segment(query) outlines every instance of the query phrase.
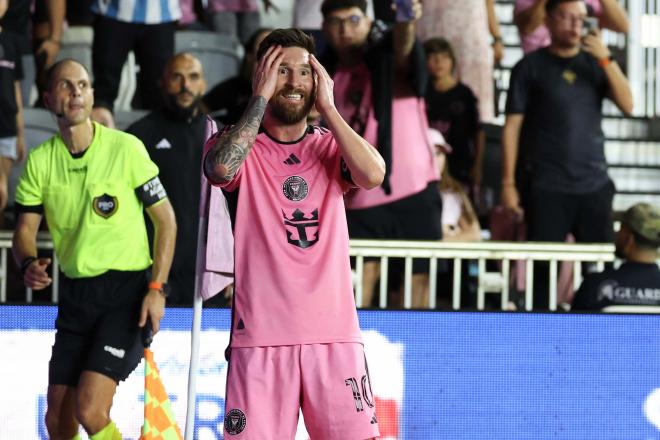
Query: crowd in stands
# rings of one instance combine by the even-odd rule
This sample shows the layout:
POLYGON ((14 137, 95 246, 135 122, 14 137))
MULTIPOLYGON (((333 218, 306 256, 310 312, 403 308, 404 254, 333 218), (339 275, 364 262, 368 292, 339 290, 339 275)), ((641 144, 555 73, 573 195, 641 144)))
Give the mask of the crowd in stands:
MULTIPOLYGON (((335 105, 346 122, 371 144, 377 146, 387 165, 384 183, 374 190, 350 190, 345 196, 349 234, 353 238, 414 240, 480 241, 489 216, 479 215, 486 138, 483 125, 494 123, 497 113, 492 69, 503 59, 504 47, 493 0, 410 0, 411 7, 424 10, 419 20, 407 20, 402 6, 396 12, 386 0, 295 0, 292 24, 315 37, 319 58, 334 80, 335 105)), ((161 1, 45 0, 30 0, 0 0, 0 211, 8 204, 8 177, 12 164, 22 161, 31 145, 25 145, 23 106, 42 106, 45 71, 55 62, 66 26, 93 26, 92 71, 94 94, 93 120, 115 128, 114 104, 119 92, 121 71, 131 50, 140 68, 132 107, 150 112, 125 130, 140 139, 156 164, 174 209, 178 225, 177 248, 170 277, 172 289, 169 304, 189 305, 192 301, 201 164, 207 113, 222 126, 236 123, 252 95, 251 80, 259 44, 272 29, 262 27, 258 0, 161 1), (218 33, 243 45, 243 62, 237 75, 216 84, 206 84, 203 63, 191 53, 175 53, 175 33, 182 30, 199 30, 218 33), (32 84, 25 88, 23 62, 33 55, 38 100, 30 102, 32 84)), ((600 28, 626 33, 629 27, 625 10, 617 0, 515 0, 514 18, 526 56, 515 65, 510 81, 502 135, 503 159, 501 190, 503 208, 526 219, 528 241, 614 242, 612 202, 615 190, 607 173, 602 126, 602 101, 610 98, 625 115, 632 111, 632 96, 627 80, 601 37, 600 28)), ((641 244, 644 263, 652 273, 660 241, 657 208, 645 206, 643 215, 631 210, 622 223, 627 236, 617 236, 617 249, 641 244)), ((413 264, 413 308, 428 308, 429 262, 419 259, 413 264)), ((374 306, 381 270, 379 260, 366 260, 364 266, 362 307, 374 306)), ((535 278, 535 309, 547 308, 548 267, 538 263, 535 278)), ((402 266, 390 265, 391 306, 402 306, 402 266)), ((441 265, 439 290, 446 299, 451 289, 451 266, 441 265)), ((578 294, 580 308, 598 308, 599 301, 585 299, 587 287, 578 294)), ((263 0, 263 11, 279 14, 278 3, 291 0, 263 0)), ((648 275, 650 289, 660 289, 658 275, 648 275)), ((9 211, 1 218, 6 229, 13 227, 9 211)), ((313 110, 308 122, 324 125, 313 110)), ((660 295, 651 301, 640 303, 660 305, 660 295)), ((600 284, 590 279, 591 290, 598 290, 600 284)))

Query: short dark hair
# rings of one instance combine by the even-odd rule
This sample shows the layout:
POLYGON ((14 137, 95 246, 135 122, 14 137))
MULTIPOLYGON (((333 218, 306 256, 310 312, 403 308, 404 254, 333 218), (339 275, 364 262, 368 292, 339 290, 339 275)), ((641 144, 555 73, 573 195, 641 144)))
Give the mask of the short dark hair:
POLYGON ((559 4, 571 2, 584 2, 584 0, 548 0, 546 4, 545 3, 545 8, 546 14, 548 14, 552 12, 559 4))
POLYGON ((45 80, 44 82, 46 91, 50 91, 52 86, 52 82, 54 78, 61 68, 66 64, 70 63, 74 63, 80 65, 84 70, 87 74, 87 76, 91 78, 89 71, 83 64, 76 60, 71 58, 68 58, 57 61, 48 68, 45 73, 45 80))
POLYGON ((431 38, 425 41, 424 45, 424 49, 427 57, 432 54, 439 53, 444 53, 448 55, 452 61, 455 68, 456 66, 456 60, 455 53, 451 45, 446 39, 437 37, 435 38, 431 38))
POLYGON ((367 11, 367 0, 324 0, 321 7, 321 11, 324 18, 325 18, 331 13, 337 10, 351 8, 356 7, 360 8, 365 15, 367 11))
POLYGON ((283 47, 299 47, 305 49, 311 54, 315 54, 315 44, 313 38, 302 31, 302 30, 294 28, 290 28, 286 29, 276 29, 269 34, 260 44, 257 54, 257 60, 261 59, 270 47, 275 45, 279 45, 283 47))

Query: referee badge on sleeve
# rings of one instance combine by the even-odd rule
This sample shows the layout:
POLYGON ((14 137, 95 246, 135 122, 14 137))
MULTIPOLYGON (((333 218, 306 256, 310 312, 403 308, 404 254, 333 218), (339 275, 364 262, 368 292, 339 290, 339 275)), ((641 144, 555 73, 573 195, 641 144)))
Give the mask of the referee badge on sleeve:
POLYGON ((104 193, 104 194, 93 199, 93 208, 95 213, 104 218, 108 218, 115 214, 118 208, 118 202, 116 197, 104 193))

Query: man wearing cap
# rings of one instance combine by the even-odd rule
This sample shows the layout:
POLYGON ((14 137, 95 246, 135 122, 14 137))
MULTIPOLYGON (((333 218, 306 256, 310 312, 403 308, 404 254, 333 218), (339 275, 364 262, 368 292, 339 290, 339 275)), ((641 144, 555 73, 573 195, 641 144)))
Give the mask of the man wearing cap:
POLYGON ((597 310, 612 305, 639 305, 660 306, 660 270, 656 262, 659 256, 658 251, 660 244, 660 209, 645 203, 638 203, 627 210, 624 214, 620 228, 615 237, 615 255, 623 260, 623 264, 617 269, 609 269, 599 273, 587 275, 575 296, 572 306, 572 310, 597 310))

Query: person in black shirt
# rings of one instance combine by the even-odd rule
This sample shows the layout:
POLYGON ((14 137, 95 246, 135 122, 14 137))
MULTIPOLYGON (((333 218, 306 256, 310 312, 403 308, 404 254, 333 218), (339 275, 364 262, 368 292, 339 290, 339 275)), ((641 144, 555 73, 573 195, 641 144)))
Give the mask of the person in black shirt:
POLYGON ((218 84, 209 91, 203 98, 203 103, 205 111, 225 125, 232 125, 241 117, 252 95, 252 77, 253 71, 256 61, 256 54, 260 43, 272 30, 263 28, 256 31, 250 38, 245 47, 245 54, 239 74, 218 84))
MULTIPOLYGON (((523 212, 528 228, 528 239, 532 241, 563 242, 571 232, 577 242, 611 242, 613 234, 611 215, 614 186, 607 173, 602 126, 602 100, 608 96, 624 114, 630 114, 633 106, 631 91, 627 80, 596 29, 583 36, 583 24, 588 12, 582 0, 549 0, 546 5, 546 23, 551 35, 551 46, 527 54, 513 69, 507 98, 506 119, 502 134, 503 158, 501 199, 504 206, 519 214, 523 212)), ((537 265, 539 277, 535 275, 535 306, 547 308, 547 271, 542 263, 537 265)))
MULTIPOLYGON (((7 204, 8 192, 8 177, 15 160, 22 160, 25 156, 25 144, 20 81, 23 77, 22 62, 20 51, 19 37, 12 32, 8 32, 0 26, 0 214, 4 210, 7 204)), ((4 16, 8 6, 8 0, 0 0, 0 19, 4 16)), ((0 221, 0 227, 4 223, 0 221)))
POLYGON ((452 148, 452 154, 448 156, 448 169, 452 176, 461 183, 469 188, 480 185, 482 161, 485 145, 485 136, 479 122, 478 104, 477 99, 470 88, 456 79, 454 75, 456 61, 453 49, 448 41, 442 38, 431 38, 424 43, 430 80, 426 93, 427 114, 430 127, 439 130, 452 148))
POLYGON ((169 277, 170 293, 167 300, 168 304, 191 305, 194 294, 194 280, 198 223, 198 217, 194 214, 198 211, 200 187, 199 177, 204 141, 206 117, 200 109, 201 100, 206 88, 202 66, 199 60, 189 53, 180 53, 175 55, 167 62, 162 79, 161 86, 165 104, 131 125, 127 131, 140 139, 145 145, 151 158, 159 167, 161 181, 166 189, 174 210, 178 226, 175 253, 169 277))
POLYGON ((616 270, 610 269, 600 273, 588 275, 583 281, 572 303, 572 310, 597 310, 612 305, 643 305, 660 306, 660 270, 656 262, 659 256, 658 249, 660 245, 660 210, 645 203, 640 203, 633 206, 626 211, 623 217, 620 230, 616 233, 615 246, 616 256, 624 260, 623 264, 616 270))

